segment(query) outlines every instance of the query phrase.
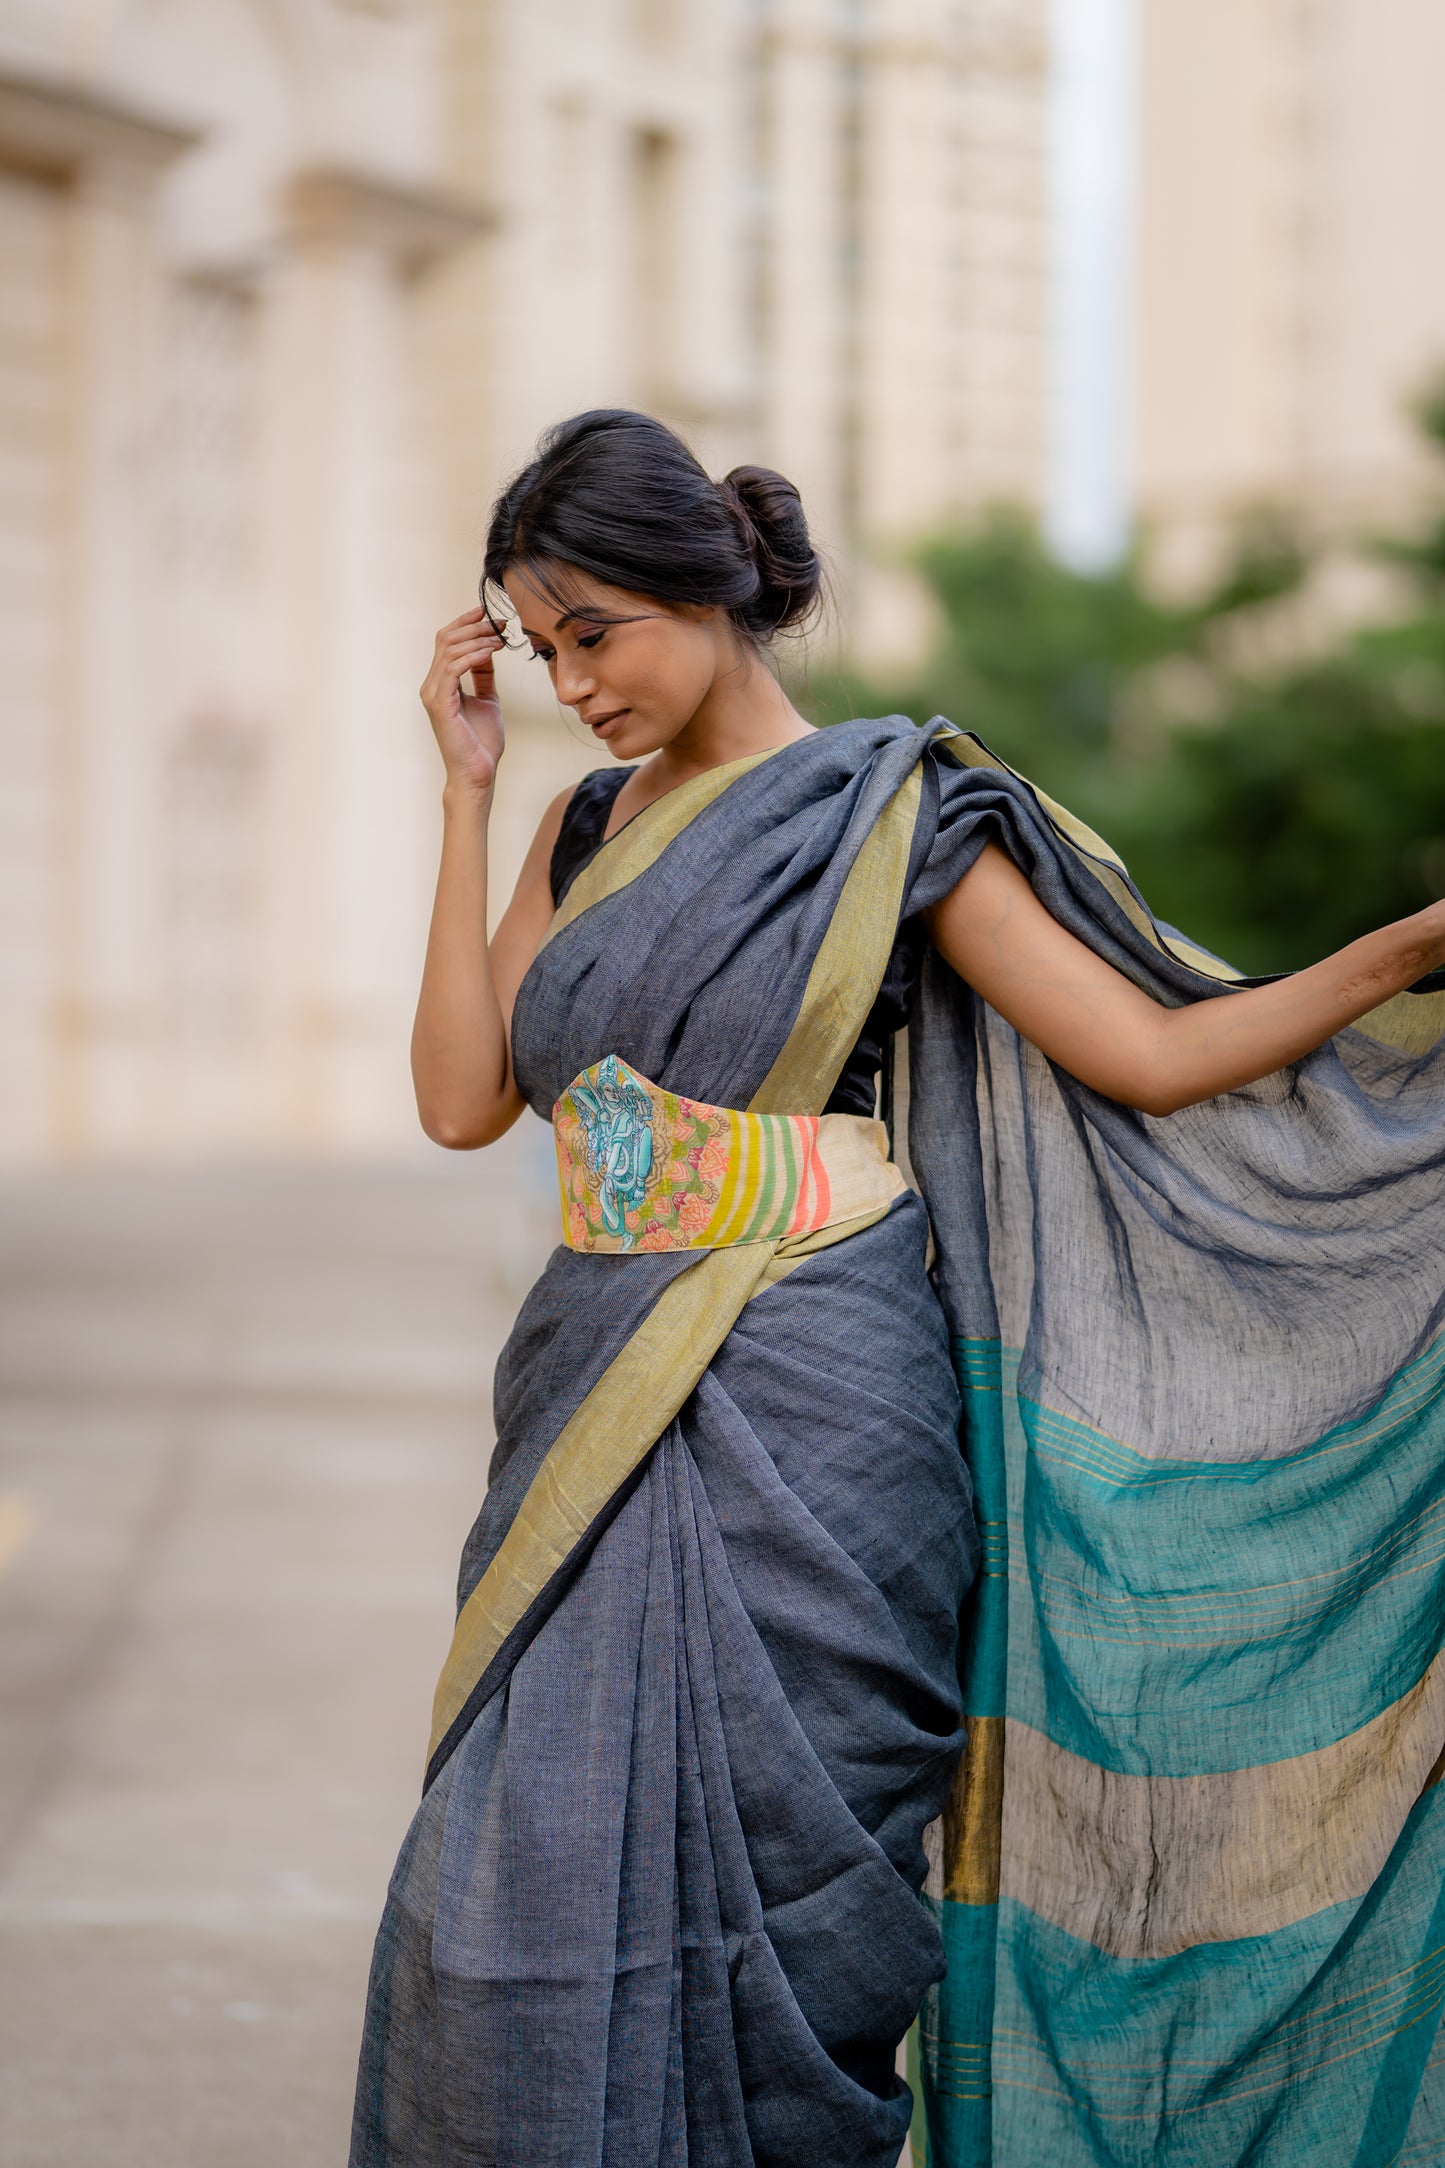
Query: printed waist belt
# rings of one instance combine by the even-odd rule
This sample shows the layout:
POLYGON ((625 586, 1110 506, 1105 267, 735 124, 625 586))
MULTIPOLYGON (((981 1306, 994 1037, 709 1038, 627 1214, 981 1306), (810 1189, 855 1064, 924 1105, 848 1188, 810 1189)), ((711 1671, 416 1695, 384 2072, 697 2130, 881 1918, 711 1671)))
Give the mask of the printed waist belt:
POLYGON ((867 1214, 878 1216, 907 1185, 889 1158, 884 1124, 863 1116, 757 1114, 704 1104, 662 1089, 611 1054, 578 1075, 557 1101, 552 1116, 558 1161, 564 1241, 573 1250, 612 1253, 722 1247, 803 1237, 867 1214))

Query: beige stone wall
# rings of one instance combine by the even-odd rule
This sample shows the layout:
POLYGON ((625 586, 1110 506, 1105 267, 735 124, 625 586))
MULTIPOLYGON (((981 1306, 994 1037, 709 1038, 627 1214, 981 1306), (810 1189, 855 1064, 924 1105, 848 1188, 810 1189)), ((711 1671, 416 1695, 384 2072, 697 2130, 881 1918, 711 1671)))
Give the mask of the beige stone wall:
POLYGON ((1326 526, 1394 510, 1419 486, 1420 462, 1400 407, 1430 368, 1445 362, 1445 132, 1439 121, 1445 78, 1445 14, 1435 0, 1212 0, 1208 7, 1142 0, 1135 480, 1139 502, 1186 550, 1237 505, 1266 497, 1305 509, 1326 526))
MULTIPOLYGON (((405 1053, 437 837, 437 762, 414 695, 435 625, 473 597, 489 500, 547 422, 587 404, 643 404, 683 426, 713 470, 761 456, 795 477, 840 574, 843 639, 878 651, 917 634, 879 570, 898 541, 988 500, 1044 496, 1049 375, 1048 0, 170 0, 0 0, 0 994, 0 1154, 12 1159, 228 1149, 395 1150, 415 1141, 405 1053)), ((1444 15, 1433 0, 1141 0, 1133 471, 1140 505, 1187 554, 1234 505, 1269 494, 1339 519, 1397 505, 1421 471, 1397 405, 1445 346, 1444 15)), ((495 827, 499 901, 548 797, 596 758, 533 664, 503 663, 511 736, 495 827)))
POLYGON ((1046 176, 1047 55, 1044 0, 899 0, 854 10, 822 0, 778 0, 760 29, 749 83, 759 210, 752 254, 763 432, 769 455, 800 481, 825 538, 848 559, 915 536, 921 529, 996 498, 1038 502, 1043 488, 1047 295, 1046 176))
MULTIPOLYGON (((744 0, 712 0, 706 7, 642 0, 446 0, 446 168, 450 182, 495 208, 494 233, 440 273, 430 307, 436 404, 435 461, 445 502, 446 582, 438 615, 453 615, 475 598, 487 509, 500 484, 525 461, 543 427, 584 407, 643 406, 682 428, 714 473, 756 452, 756 386, 742 303, 744 187, 739 168, 743 53, 748 28, 744 0)), ((494 819, 494 906, 505 899, 542 810, 559 788, 598 762, 594 743, 557 709, 541 665, 508 656, 500 665, 511 736, 494 819)))
POLYGON ((407 1135, 406 1023, 424 923, 434 779, 413 691, 443 578, 425 437, 420 298, 435 262, 480 230, 480 209, 443 191, 434 117, 442 42, 426 10, 295 0, 284 9, 220 0, 169 7, 0 6, 0 222, 4 264, 0 420, 6 581, 0 582, 0 798, 9 827, 0 886, 5 1004, 0 1149, 8 1159, 250 1148, 367 1149, 407 1135))
MULTIPOLYGON (((438 766, 415 695, 434 626, 473 598, 488 502, 547 422, 585 405, 641 404, 682 426, 714 472, 762 456, 797 478, 855 605, 872 552, 982 498, 1039 492, 1043 462, 1043 0, 113 0, 0 0, 0 552, 1 1157, 13 1159, 266 1149, 391 1151, 416 1141, 405 1052, 438 833, 438 766)), ((540 666, 503 664, 511 737, 494 829, 499 901, 547 799, 596 755, 553 704, 540 666)))
POLYGON ((55 188, 41 178, 10 172, 0 176, 0 261, 7 267, 0 289, 0 474, 0 669, 4 682, 4 731, 0 746, 0 1005, 7 1025, 0 1039, 0 1102, 6 1124, 27 1145, 47 1136, 47 1105, 54 1081, 52 1001, 62 938, 55 728, 61 685, 62 528, 61 449, 63 427, 61 285, 63 225, 55 188))

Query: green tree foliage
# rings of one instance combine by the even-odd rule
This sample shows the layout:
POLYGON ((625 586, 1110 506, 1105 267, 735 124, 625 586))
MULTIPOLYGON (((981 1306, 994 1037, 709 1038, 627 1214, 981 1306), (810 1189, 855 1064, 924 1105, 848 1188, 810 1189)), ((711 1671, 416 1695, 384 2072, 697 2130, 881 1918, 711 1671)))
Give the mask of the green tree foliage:
MULTIPOLYGON (((1280 523, 1259 518, 1240 533, 1229 569, 1214 589, 1186 608, 1152 595, 1135 559, 1094 577, 1054 563, 1022 516, 997 513, 972 530, 930 541, 914 560, 939 604, 940 638, 917 672, 887 684, 855 677, 813 682, 807 691, 819 722, 861 713, 947 714, 1109 837, 1160 916, 1251 972, 1297 967, 1445 892, 1445 509, 1414 533, 1359 545, 1396 569, 1399 605, 1390 621, 1342 633, 1322 651, 1271 669, 1241 661, 1262 644, 1251 635, 1310 579, 1312 557, 1280 523)), ((1419 410, 1428 438, 1445 455, 1445 383, 1419 410)))

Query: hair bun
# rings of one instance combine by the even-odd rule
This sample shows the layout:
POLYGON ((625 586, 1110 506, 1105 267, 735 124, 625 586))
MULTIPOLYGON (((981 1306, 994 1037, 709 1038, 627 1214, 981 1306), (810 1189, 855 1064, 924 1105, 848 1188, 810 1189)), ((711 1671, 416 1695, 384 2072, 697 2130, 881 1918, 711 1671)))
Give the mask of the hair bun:
POLYGON ((816 609, 822 589, 824 571, 813 546, 799 493, 792 483, 773 469, 746 464, 732 469, 718 486, 742 526, 759 578, 759 590, 738 613, 761 639, 806 621, 816 609))

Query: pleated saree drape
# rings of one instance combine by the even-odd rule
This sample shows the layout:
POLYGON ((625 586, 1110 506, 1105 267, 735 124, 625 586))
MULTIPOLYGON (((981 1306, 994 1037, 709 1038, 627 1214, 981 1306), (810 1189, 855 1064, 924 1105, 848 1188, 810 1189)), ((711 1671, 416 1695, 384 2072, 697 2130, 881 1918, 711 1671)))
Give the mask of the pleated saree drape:
MULTIPOLYGON (((427 1790, 397 1868, 378 1941, 359 2081, 353 2164, 893 2164, 910 2120, 893 2050, 917 2008, 915 2149, 938 2164, 1423 2162, 1445 2156, 1432 2056, 1445 1977, 1435 1765, 1445 1743, 1442 1357, 1443 999, 1410 994, 1278 1078, 1159 1122, 1098 1099, 1026 1047, 934 957, 908 1038, 909 1147, 938 1251, 931 1283, 917 1197, 811 1239, 657 1255, 554 1255, 499 1365, 494 1478, 464 1557, 457 1636, 439 1690, 427 1790)), ((1056 916, 1163 1002, 1229 997, 1229 973, 1155 924, 1106 848, 949 725, 849 724, 673 792, 607 844, 573 887, 516 1004, 516 1069, 539 1112, 607 1053, 671 1092, 754 1112, 818 1113, 867 1013, 900 919, 948 891, 989 837, 1004 843, 1056 916)))

